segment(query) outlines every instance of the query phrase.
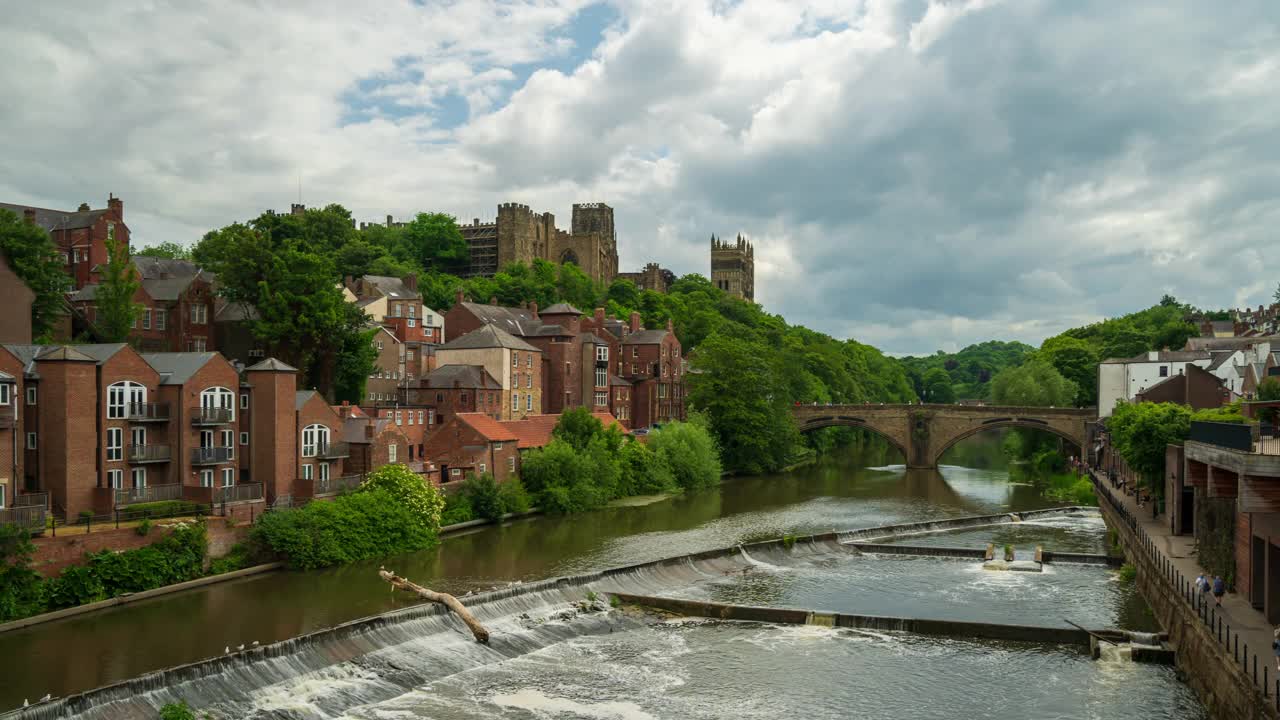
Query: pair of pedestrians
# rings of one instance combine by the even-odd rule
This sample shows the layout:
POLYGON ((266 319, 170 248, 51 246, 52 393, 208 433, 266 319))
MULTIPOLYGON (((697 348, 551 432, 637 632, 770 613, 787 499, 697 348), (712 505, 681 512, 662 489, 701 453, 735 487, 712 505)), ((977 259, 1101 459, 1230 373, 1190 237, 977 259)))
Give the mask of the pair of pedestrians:
POLYGON ((1216 606, 1221 607, 1222 598, 1225 594, 1225 580, 1220 576, 1215 576, 1210 581, 1204 574, 1200 574, 1195 581, 1196 586, 1201 593, 1213 593, 1216 606))

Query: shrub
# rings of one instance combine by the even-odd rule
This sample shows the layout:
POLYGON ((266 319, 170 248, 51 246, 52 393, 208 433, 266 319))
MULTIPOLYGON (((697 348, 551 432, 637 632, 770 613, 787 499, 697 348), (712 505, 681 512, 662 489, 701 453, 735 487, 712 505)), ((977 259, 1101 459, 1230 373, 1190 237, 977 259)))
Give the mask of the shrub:
POLYGON ((159 518, 195 514, 204 508, 201 504, 177 500, 169 500, 146 503, 129 506, 120 512, 121 519, 159 518))
POLYGON ((87 554, 87 567, 101 584, 107 598, 126 593, 139 592, 203 576, 203 563, 207 548, 207 539, 204 525, 199 523, 176 527, 168 536, 146 547, 122 552, 107 550, 87 554))
POLYGON ((555 439, 543 448, 530 452, 523 464, 523 475, 526 486, 536 499, 538 505, 545 511, 553 513, 571 513, 595 508, 611 499, 610 495, 597 485, 597 468, 593 466, 593 460, 601 460, 605 466, 606 480, 611 469, 615 479, 618 469, 615 461, 606 455, 579 452, 563 440, 555 439))
MULTIPOLYGON (((330 502, 313 502, 302 508, 265 513, 253 529, 254 539, 281 557, 293 568, 313 569, 422 549, 431 546, 436 540, 442 501, 433 489, 426 500, 415 490, 396 496, 380 482, 372 487, 362 487, 361 491, 339 496, 330 502), (425 502, 429 511, 422 511, 425 502)), ((425 488, 421 480, 413 475, 414 481, 425 488)), ((396 481, 385 484, 394 486, 404 484, 396 481)))
POLYGON ((445 505, 440 522, 441 527, 447 526, 470 521, 476 519, 468 497, 463 492, 455 492, 445 496, 445 505))
POLYGON ((140 536, 144 536, 148 535, 152 528, 152 522, 149 518, 145 518, 135 527, 135 532, 140 536))
POLYGON ((621 447, 619 457, 621 472, 619 494, 623 496, 638 495, 647 495, 676 492, 680 490, 670 469, 646 444, 633 440, 627 442, 621 447))
POLYGON ((1136 567, 1130 563, 1124 563, 1118 571, 1118 575, 1121 582, 1126 583, 1132 583, 1136 578, 1136 567))
POLYGON ((250 551, 244 543, 236 543, 225 556, 212 560, 207 575, 216 575, 234 571, 249 566, 250 562, 250 551))
POLYGON ((60 577, 48 580, 46 584, 48 607, 52 609, 71 607, 102 600, 107 597, 103 584, 98 578, 92 569, 86 566, 72 566, 65 569, 60 577))
POLYGON ((670 470, 677 484, 685 490, 694 490, 712 486, 720 482, 722 472, 719 454, 714 441, 708 431, 701 424, 673 422, 650 435, 649 443, 655 453, 670 470))
POLYGON ((367 475, 359 491, 364 492, 382 491, 394 498, 397 503, 418 517, 424 526, 431 528, 433 533, 440 526, 440 518, 445 502, 439 490, 403 464, 394 464, 381 467, 367 475))
POLYGON ((519 477, 513 476, 500 485, 498 490, 504 513, 523 513, 528 511, 532 505, 530 497, 519 477))
POLYGON ((160 720, 198 720, 195 714, 185 701, 180 701, 177 703, 170 703, 163 706, 160 711, 160 720))
POLYGON ((45 604, 45 588, 42 578, 29 566, 35 549, 26 529, 13 524, 0 524, 0 623, 43 612, 45 604))
POLYGON ((468 500, 473 513, 477 517, 492 521, 500 520, 504 513, 498 485, 492 474, 486 472, 479 476, 471 475, 463 483, 459 493, 466 496, 468 500))

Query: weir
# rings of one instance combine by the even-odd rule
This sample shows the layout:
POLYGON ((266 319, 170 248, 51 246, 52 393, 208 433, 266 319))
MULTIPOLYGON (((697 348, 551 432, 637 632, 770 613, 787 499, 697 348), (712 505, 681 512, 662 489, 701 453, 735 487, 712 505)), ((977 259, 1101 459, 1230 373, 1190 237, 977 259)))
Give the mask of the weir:
MULTIPOLYGON (((135 679, 0 715, 5 719, 37 720, 78 717, 90 720, 152 720, 162 704, 183 700, 200 709, 215 709, 215 717, 247 717, 277 711, 288 714, 305 705, 298 717, 337 717, 353 706, 374 704, 409 693, 426 682, 521 657, 573 638, 639 629, 646 621, 625 614, 566 610, 594 592, 618 592, 634 597, 657 597, 656 589, 686 588, 747 574, 783 570, 776 562, 823 569, 836 557, 860 562, 864 547, 881 551, 887 556, 909 557, 909 550, 940 557, 947 549, 872 545, 850 541, 870 537, 882 538, 1014 522, 1003 514, 770 540, 603 571, 512 586, 464 598, 468 607, 494 633, 489 646, 475 644, 461 622, 438 607, 424 604, 358 620, 284 641, 148 674, 135 679), (320 693, 316 687, 340 689, 320 693)), ((1030 631, 991 629, 996 623, 822 612, 833 626, 923 633, 960 635, 1013 640, 1029 637, 1030 631)), ((1057 637, 1070 644, 1083 644, 1071 628, 1039 628, 1034 638, 1057 637)), ((783 610, 762 608, 759 619, 774 622, 783 610)), ((687 604, 695 600, 667 598, 661 602, 687 604)), ((972 558, 971 550, 959 549, 958 559, 972 558)), ((1078 512, 1079 508, 1066 508, 1054 514, 1078 512)), ((813 612, 797 611, 809 622, 813 612)))

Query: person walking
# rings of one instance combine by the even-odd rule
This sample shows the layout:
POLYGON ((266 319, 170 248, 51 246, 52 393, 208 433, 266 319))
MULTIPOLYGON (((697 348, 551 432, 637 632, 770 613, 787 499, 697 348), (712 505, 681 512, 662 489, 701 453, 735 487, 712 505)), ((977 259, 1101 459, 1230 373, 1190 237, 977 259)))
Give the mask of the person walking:
POLYGON ((1274 632, 1273 647, 1273 652, 1276 658, 1278 672, 1280 672, 1280 627, 1277 627, 1274 632))
POLYGON ((1209 589, 1209 582, 1203 573, 1202 573, 1195 579, 1194 584, 1197 592, 1207 592, 1209 589))
POLYGON ((1225 582, 1221 576, 1215 576, 1212 585, 1212 592, 1214 596, 1216 606, 1221 607, 1221 602, 1222 598, 1225 593, 1225 582))

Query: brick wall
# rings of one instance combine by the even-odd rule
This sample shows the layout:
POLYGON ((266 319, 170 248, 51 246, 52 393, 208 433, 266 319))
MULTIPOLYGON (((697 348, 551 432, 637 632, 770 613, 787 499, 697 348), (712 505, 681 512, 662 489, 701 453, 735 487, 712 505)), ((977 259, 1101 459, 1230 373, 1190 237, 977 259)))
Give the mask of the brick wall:
MULTIPOLYGON (((148 546, 165 537, 171 530, 164 525, 156 524, 148 535, 141 536, 132 528, 122 528, 90 533, 76 532, 74 528, 61 529, 57 538, 47 535, 31 539, 36 548, 31 567, 46 577, 56 577, 68 566, 84 563, 84 554, 103 550, 124 551, 148 546)), ((231 547, 247 538, 251 528, 248 522, 248 506, 236 506, 245 517, 236 519, 236 525, 230 526, 223 518, 210 518, 207 523, 207 530, 209 547, 208 554, 211 559, 226 555, 231 547)), ((262 514, 259 507, 255 514, 262 514)))
POLYGON ((42 360, 35 363, 42 379, 39 406, 38 451, 44 486, 50 492, 53 504, 64 509, 68 517, 74 518, 83 510, 93 510, 94 492, 98 476, 97 462, 98 438, 96 423, 83 420, 96 417, 96 363, 84 361, 42 360))
POLYGON ((0 307, 5 308, 5 312, 0 314, 0 343, 28 343, 32 342, 31 307, 35 297, 31 289, 20 280, 4 258, 0 255, 0 307))

